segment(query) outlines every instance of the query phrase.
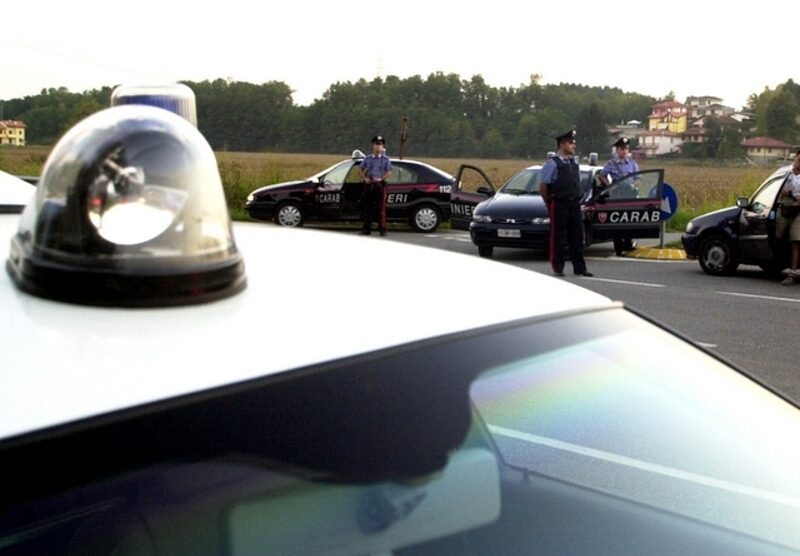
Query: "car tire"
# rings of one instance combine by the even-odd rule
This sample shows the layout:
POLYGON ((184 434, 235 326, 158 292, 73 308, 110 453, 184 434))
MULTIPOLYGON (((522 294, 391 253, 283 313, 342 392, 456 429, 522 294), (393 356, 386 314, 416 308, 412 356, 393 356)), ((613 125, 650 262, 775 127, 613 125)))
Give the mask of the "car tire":
POLYGON ((435 206, 428 204, 423 204, 413 208, 409 220, 411 227, 416 231, 422 233, 432 233, 436 231, 441 221, 441 213, 435 206))
POLYGON ((633 250, 636 247, 637 243, 636 241, 630 238, 623 238, 613 240, 615 253, 618 256, 623 256, 625 252, 633 250))
POLYGON ((700 244, 698 251, 698 258, 701 268, 707 273, 711 275, 729 275, 733 274, 738 266, 738 261, 731 242, 723 236, 719 235, 713 235, 703 239, 700 244))
POLYGON ((492 258, 493 254, 493 246, 485 245, 478 245, 478 253, 480 257, 485 258, 492 258))
POLYGON ((305 215, 299 204, 292 202, 287 202, 278 207, 275 213, 274 222, 280 226, 289 227, 299 227, 303 225, 305 217, 305 215))

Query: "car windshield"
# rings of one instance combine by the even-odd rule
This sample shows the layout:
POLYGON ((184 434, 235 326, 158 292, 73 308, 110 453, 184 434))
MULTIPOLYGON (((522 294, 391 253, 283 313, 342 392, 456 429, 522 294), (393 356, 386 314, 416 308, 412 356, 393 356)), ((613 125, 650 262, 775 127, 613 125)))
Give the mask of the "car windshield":
MULTIPOLYGON (((126 426, 127 435, 104 433, 87 445, 96 451, 80 455, 87 481, 7 509, 20 484, 24 493, 45 492, 61 471, 54 463, 44 473, 6 474, 0 513, 0 546, 16 553, 53 553, 69 546, 74 554, 119 551, 115 553, 228 554, 465 554, 598 553, 597 531, 603 531, 603 554, 737 553, 762 554, 800 549, 800 411, 693 346, 617 308, 478 332, 347 361, 326 371, 327 378, 340 376, 357 398, 364 381, 380 370, 385 378, 368 386, 377 397, 383 381, 413 377, 408 393, 387 398, 385 411, 361 415, 357 404, 320 426, 325 458, 347 450, 365 462, 382 460, 382 452, 361 453, 357 447, 365 438, 353 435, 364 422, 372 423, 382 446, 393 446, 403 438, 385 438, 385 413, 394 415, 395 424, 416 414, 447 415, 444 405, 432 407, 425 401, 431 392, 443 392, 443 400, 467 402, 458 377, 478 375, 471 383, 472 426, 444 467, 433 473, 375 482, 338 478, 335 473, 308 472, 279 458, 256 455, 268 445, 288 441, 284 449, 294 453, 313 446, 299 430, 271 438, 259 432, 261 423, 292 410, 287 396, 274 397, 284 405, 278 413, 241 391, 229 398, 223 412, 227 426, 194 409, 186 416, 203 425, 205 448, 92 482, 88 477, 117 452, 105 452, 107 442, 126 447, 117 458, 137 460, 136 445, 147 432, 126 426), (249 424, 232 435, 224 431, 245 411, 249 424), (218 429, 230 451, 207 453, 207 446, 217 444, 218 429)), ((418 457, 437 446, 437 436, 462 425, 433 418, 414 442, 418 457)), ((333 378, 322 391, 317 381, 304 395, 303 409, 313 400, 331 408, 338 404, 333 378)), ((158 445, 165 454, 186 439, 165 427, 158 445)), ((74 441, 57 448, 65 454, 83 447, 78 431, 74 441)), ((269 388, 279 389, 291 376, 277 378, 269 388)))
POLYGON ((541 169, 525 169, 515 175, 501 187, 500 192, 508 194, 520 195, 523 194, 539 194, 539 186, 541 182, 541 169))
POLYGON ((310 177, 309 180, 321 180, 327 177, 327 180, 339 180, 337 181, 330 181, 331 184, 341 184, 349 169, 354 161, 350 160, 337 163, 310 177))

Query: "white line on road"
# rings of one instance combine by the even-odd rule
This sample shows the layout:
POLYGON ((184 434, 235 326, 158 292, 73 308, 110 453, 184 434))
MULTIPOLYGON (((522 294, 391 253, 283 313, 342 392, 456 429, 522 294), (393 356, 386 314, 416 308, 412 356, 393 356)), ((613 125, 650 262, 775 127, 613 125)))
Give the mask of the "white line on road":
POLYGON ((665 285, 640 282, 612 279, 593 277, 583 278, 586 280, 597 281, 630 285, 658 288, 662 288, 666 287, 665 285))
POLYGON ((765 500, 800 509, 800 499, 780 493, 757 488, 658 464, 600 450, 528 433, 495 425, 488 425, 490 432, 499 435, 585 456, 592 458, 633 468, 701 485, 765 500))
POLYGON ((751 294, 740 293, 736 292, 731 292, 717 291, 716 293, 723 295, 727 295, 740 297, 762 299, 778 301, 787 302, 800 303, 800 298, 790 298, 771 296, 751 294))
POLYGON ((717 344, 708 343, 700 342, 696 342, 696 344, 702 347, 709 348, 717 348, 717 344))

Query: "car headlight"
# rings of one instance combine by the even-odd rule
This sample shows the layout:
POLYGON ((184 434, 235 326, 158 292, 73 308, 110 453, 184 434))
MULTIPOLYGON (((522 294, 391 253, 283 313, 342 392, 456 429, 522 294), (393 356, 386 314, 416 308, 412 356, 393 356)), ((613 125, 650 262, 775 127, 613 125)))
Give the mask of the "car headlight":
POLYGON ((474 214, 472 219, 474 222, 481 223, 490 223, 492 222, 492 218, 490 216, 474 214))
POLYGON ((550 224, 550 218, 548 217, 539 217, 541 218, 536 218, 532 219, 532 223, 541 225, 544 224, 550 224))
POLYGON ((111 306, 151 306, 176 305, 209 301, 237 293, 245 287, 244 264, 234 242, 222 185, 213 151, 198 130, 182 117, 161 108, 126 104, 92 114, 68 131, 53 149, 45 165, 37 191, 21 217, 18 232, 12 239, 7 269, 17 286, 28 293, 60 301, 111 306))
POLYGON ((689 222, 686 227, 685 232, 687 234, 692 234, 696 227, 693 222, 689 222))
POLYGON ((252 202, 255 198, 254 194, 252 193, 248 195, 246 200, 248 203, 252 202))

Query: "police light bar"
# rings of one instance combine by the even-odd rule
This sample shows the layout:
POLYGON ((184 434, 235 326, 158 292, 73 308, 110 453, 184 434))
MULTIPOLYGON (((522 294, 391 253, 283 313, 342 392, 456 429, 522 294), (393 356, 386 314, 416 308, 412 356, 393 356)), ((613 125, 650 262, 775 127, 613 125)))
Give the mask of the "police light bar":
POLYGON ((196 99, 194 93, 188 86, 181 84, 172 84, 168 85, 120 85, 115 88, 111 96, 111 107, 133 104, 154 106, 165 109, 181 116, 197 127, 196 99))
POLYGON ((599 154, 595 152, 591 152, 589 155, 588 161, 589 165, 597 165, 599 160, 599 154))
POLYGON ((234 242, 222 185, 213 151, 199 131, 184 119, 166 110, 149 106, 130 105, 109 108, 84 119, 65 134, 52 151, 46 163, 35 195, 23 212, 17 234, 12 239, 7 270, 19 288, 31 294, 62 301, 95 305, 147 307, 196 303, 218 299, 241 291, 246 285, 243 262, 234 242))

